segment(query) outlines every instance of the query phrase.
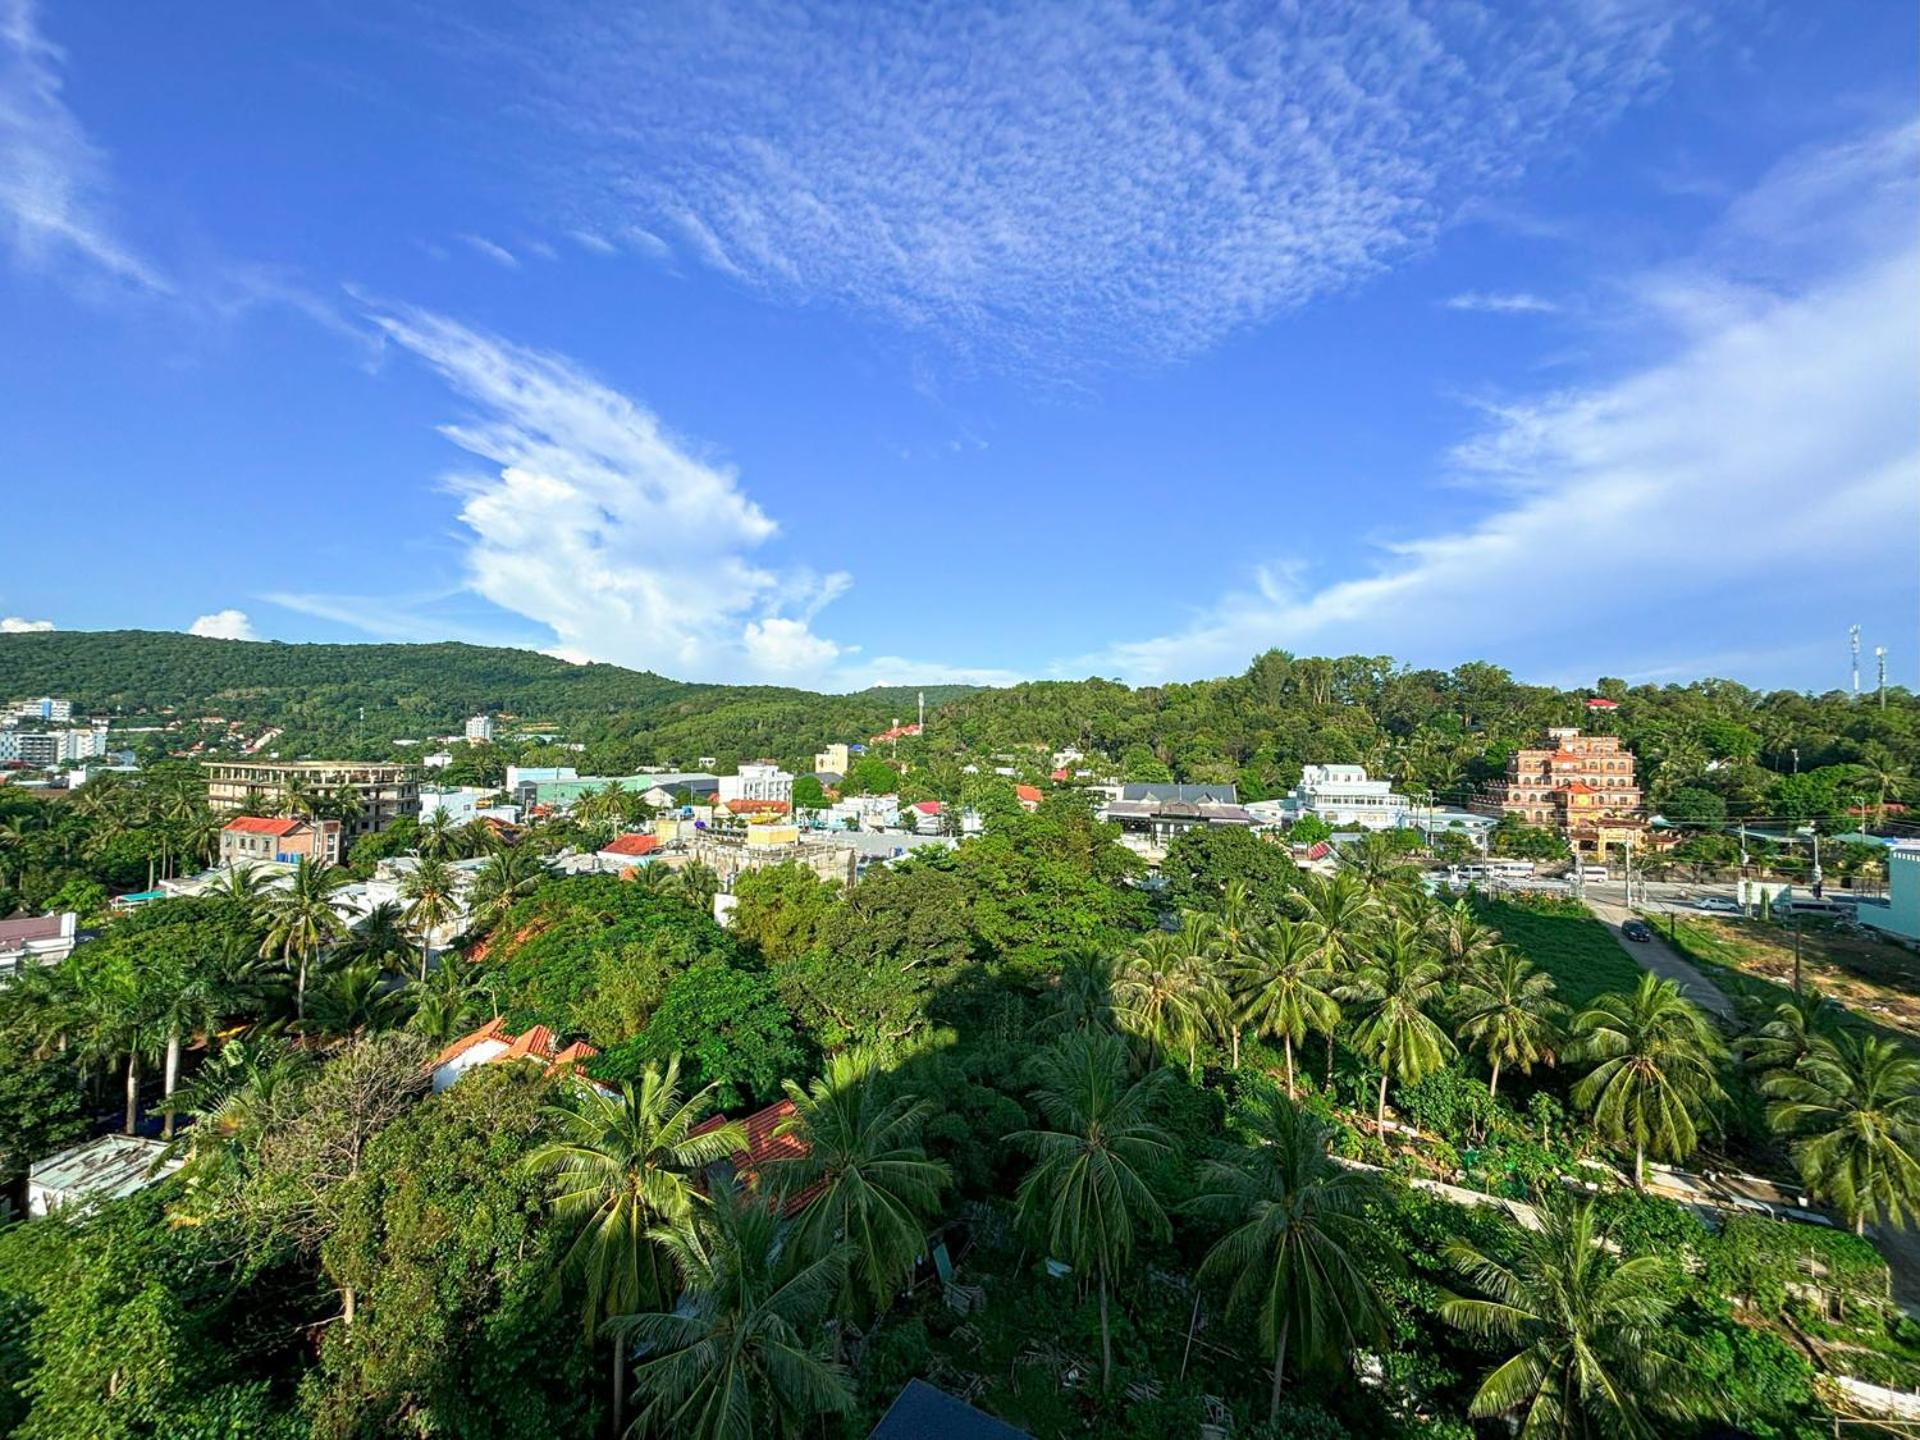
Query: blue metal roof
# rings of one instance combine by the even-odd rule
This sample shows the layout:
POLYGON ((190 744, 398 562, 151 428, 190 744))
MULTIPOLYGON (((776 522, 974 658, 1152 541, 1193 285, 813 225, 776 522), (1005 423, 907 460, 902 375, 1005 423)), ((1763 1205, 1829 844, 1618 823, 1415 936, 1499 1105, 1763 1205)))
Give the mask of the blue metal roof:
POLYGON ((869 1440, 1025 1440, 1027 1434, 916 1378, 908 1381, 884 1417, 870 1433, 869 1440))

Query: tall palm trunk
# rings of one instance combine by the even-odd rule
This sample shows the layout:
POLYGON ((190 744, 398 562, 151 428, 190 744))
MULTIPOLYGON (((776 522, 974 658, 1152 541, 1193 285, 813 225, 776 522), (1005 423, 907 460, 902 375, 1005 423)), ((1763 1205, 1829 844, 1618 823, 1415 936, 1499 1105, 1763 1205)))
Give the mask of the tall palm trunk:
POLYGON ((126 1099, 124 1133, 131 1137, 136 1133, 138 1114, 139 1060, 138 1049, 130 1049, 126 1073, 126 1099))
POLYGON ((1284 1366, 1290 1326, 1290 1315, 1282 1319, 1275 1351, 1270 1400, 1270 1427, 1277 1427, 1284 1380, 1284 1366))
POLYGON ((1102 1352, 1102 1387, 1103 1393, 1110 1388, 1111 1368, 1111 1349, 1109 1323, 1109 1303, 1107 1279, 1103 1265, 1100 1275, 1099 1288, 1102 1352))
POLYGON ((163 1092, 166 1103, 164 1111, 163 1136, 171 1140, 174 1132, 176 1116, 171 1101, 177 1087, 181 1055, 181 1034, 176 1026, 169 1031, 165 1055, 163 1092))
POLYGON ((1292 1043, 1290 1033, 1283 1033, 1283 1045, 1285 1057, 1286 1081, 1286 1086, 1289 1099, 1296 1099, 1296 1087, 1292 1043))
POLYGON ((1231 1068, 1237 1072, 1240 1067, 1240 1052, 1241 1034, 1240 1029, 1237 1025, 1231 1028, 1231 1068))
POLYGON ((1500 1061, 1496 1056, 1492 1061, 1492 1067, 1489 1088, 1490 1097, 1497 1095, 1497 1089, 1501 1065, 1500 1061))
POLYGON ((304 998, 307 985, 309 957, 307 950, 301 949, 299 956, 296 997, 296 1019, 304 1019, 304 998))
POLYGON ((423 935, 421 949, 419 979, 423 984, 427 979, 430 942, 427 937, 423 935))
POLYGON ((613 1436, 618 1437, 625 1432, 625 1402, 626 1366, 622 1341, 617 1336, 612 1343, 612 1348, 613 1436))
POLYGON ((1333 1031, 1329 1029, 1326 1039, 1325 1086, 1331 1092, 1334 1068, 1334 1038, 1333 1031))
POLYGON ((1376 1119, 1377 1133, 1384 1142, 1384 1114, 1385 1100, 1388 1082, 1388 1075, 1383 1071, 1379 1084, 1378 1091, 1376 1119))
POLYGON ((1633 1180, 1634 1188, 1638 1191, 1644 1192, 1645 1187, 1644 1168, 1644 1144, 1636 1144, 1633 1180))

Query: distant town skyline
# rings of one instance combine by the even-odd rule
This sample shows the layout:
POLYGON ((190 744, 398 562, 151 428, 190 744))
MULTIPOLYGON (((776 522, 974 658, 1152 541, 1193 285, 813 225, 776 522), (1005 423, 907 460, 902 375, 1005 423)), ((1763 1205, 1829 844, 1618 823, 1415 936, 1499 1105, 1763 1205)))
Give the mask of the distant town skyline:
POLYGON ((609 4, 433 14, 366 4, 240 13, 0 0, 0 397, 15 545, 0 587, 0 630, 146 628, 285 640, 468 639, 686 677, 827 688, 1109 675, 1140 684, 1236 673, 1259 651, 1383 654, 1422 667, 1485 659, 1542 684, 1731 678, 1765 688, 1845 689, 1848 625, 1861 625, 1863 689, 1885 645, 1891 683, 1920 686, 1920 24, 1910 6, 1599 4, 1312 6, 1296 17, 1112 3, 907 12, 743 1, 652 14, 609 4))

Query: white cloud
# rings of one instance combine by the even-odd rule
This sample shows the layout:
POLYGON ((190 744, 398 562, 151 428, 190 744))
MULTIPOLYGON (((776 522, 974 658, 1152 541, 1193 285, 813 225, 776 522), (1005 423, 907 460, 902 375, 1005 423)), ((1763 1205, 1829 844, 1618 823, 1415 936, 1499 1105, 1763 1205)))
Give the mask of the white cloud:
POLYGON ((592 231, 575 229, 569 232, 571 238, 581 247, 599 255, 612 255, 617 253, 617 247, 602 235, 592 231))
MULTIPOLYGON (((1846 263, 1836 272, 1790 286, 1762 287, 1707 268, 1661 275, 1654 298, 1664 319, 1684 314, 1672 354, 1615 382, 1510 404, 1451 457, 1460 475, 1488 483, 1498 507, 1464 529, 1384 544, 1375 573, 1309 584, 1303 571, 1224 597, 1174 634, 1113 646, 1062 669, 1151 680, 1236 670, 1262 648, 1382 654, 1429 664, 1523 648, 1578 657, 1583 670, 1643 671, 1672 662, 1706 632, 1760 637, 1783 656, 1832 619, 1820 596, 1843 584, 1847 604, 1891 627, 1915 608, 1914 536, 1920 532, 1920 326, 1920 246, 1913 238, 1914 187, 1897 146, 1880 149, 1881 164, 1859 165, 1846 263), (1905 187, 1904 217, 1892 224, 1883 187, 1905 187)), ((1763 187, 1741 212, 1787 213, 1782 196, 1763 187)), ((1831 209, 1835 197, 1823 186, 1816 203, 1831 209)), ((1820 169, 1814 156, 1787 178, 1820 169)))
MULTIPOLYGON (((817 682, 828 678, 841 647, 811 629, 816 612, 846 588, 847 576, 767 567, 753 557, 776 534, 776 524, 740 488, 732 471, 697 457, 665 432, 654 416, 561 357, 531 350, 420 310, 395 309, 372 317, 392 342, 419 356, 476 409, 475 415, 441 428, 447 439, 498 469, 457 474, 448 480, 470 539, 465 561, 469 588, 498 606, 551 627, 554 652, 656 670, 679 677, 817 682)), ((316 596, 275 596, 276 602, 345 619, 370 607, 316 596)))
POLYGON ((156 293, 171 293, 172 286, 160 273, 116 236, 102 195, 106 188, 106 162, 64 100, 61 74, 65 54, 39 32, 34 0, 0 0, 0 234, 19 263, 39 269, 80 261, 85 273, 107 277, 156 293))
POLYGON ((254 640, 258 638, 247 613, 235 608, 229 608, 196 617, 186 632, 193 636, 229 640, 254 640))
POLYGON ((1553 313, 1559 309, 1558 304, 1539 296, 1525 292, 1500 293, 1488 292, 1462 292, 1443 301, 1445 308, 1462 311, 1502 314, 1553 313))
POLYGON ((475 234, 461 234, 458 239, 483 257, 504 268, 519 269, 522 263, 514 253, 493 241, 475 234))
POLYGON ((36 620, 13 616, 0 617, 0 634, 20 634, 52 631, 57 629, 53 621, 42 619, 36 620))
POLYGON ((1048 353, 1095 340, 1105 353, 1159 358, 1198 351, 1231 331, 1363 279, 1425 243, 1464 206, 1503 189, 1537 159, 1562 152, 1664 80, 1663 58, 1687 24, 1682 7, 1647 0, 1499 5, 1354 2, 1191 10, 1118 0, 1081 5, 898 7, 723 0, 690 7, 605 6, 494 54, 524 55, 553 126, 587 153, 549 169, 570 210, 671 235, 705 265, 795 301, 830 298, 1003 352, 1048 353))

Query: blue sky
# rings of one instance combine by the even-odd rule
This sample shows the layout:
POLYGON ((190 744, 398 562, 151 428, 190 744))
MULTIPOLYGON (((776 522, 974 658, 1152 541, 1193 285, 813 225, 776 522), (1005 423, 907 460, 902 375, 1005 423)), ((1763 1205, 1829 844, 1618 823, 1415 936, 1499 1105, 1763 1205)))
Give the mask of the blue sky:
POLYGON ((1920 659, 1920 36, 1911 4, 1385 3, 1226 6, 701 4, 176 6, 0 0, 0 423, 13 542, 0 581, 0 628, 137 626, 284 639, 474 639, 712 679, 813 685, 1110 675, 1141 683, 1237 672, 1257 650, 1384 654, 1424 666, 1487 658, 1542 682, 1729 676, 1766 687, 1842 684, 1848 623, 1911 685, 1920 659))

